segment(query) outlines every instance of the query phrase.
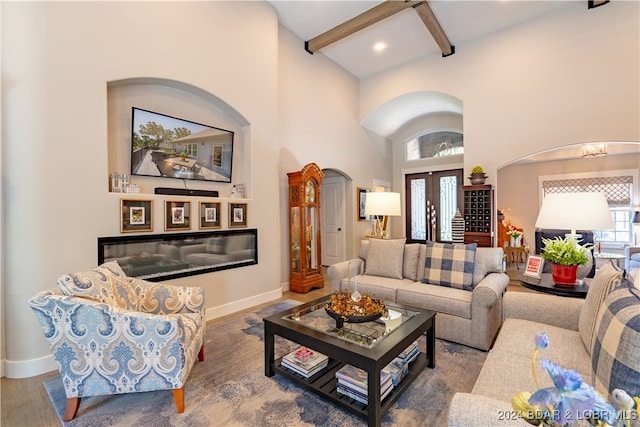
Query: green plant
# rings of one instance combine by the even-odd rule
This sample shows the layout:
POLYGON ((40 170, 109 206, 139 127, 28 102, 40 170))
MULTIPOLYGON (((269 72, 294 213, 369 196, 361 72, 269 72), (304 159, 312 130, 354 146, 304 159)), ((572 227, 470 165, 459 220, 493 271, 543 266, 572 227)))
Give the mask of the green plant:
POLYGON ((471 171, 471 174, 483 174, 484 172, 483 168, 481 166, 477 165, 478 166, 473 167, 471 171))
POLYGON ((544 247, 540 257, 552 263, 568 266, 573 265, 585 265, 589 260, 587 253, 593 245, 590 244, 580 245, 571 236, 562 238, 558 236, 552 239, 543 238, 544 247))

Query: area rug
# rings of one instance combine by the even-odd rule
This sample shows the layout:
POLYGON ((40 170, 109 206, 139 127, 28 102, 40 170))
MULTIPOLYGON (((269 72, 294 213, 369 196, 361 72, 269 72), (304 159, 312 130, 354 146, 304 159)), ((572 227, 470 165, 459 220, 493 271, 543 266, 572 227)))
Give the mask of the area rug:
MULTIPOLYGON (((60 423, 66 427, 87 426, 148 426, 265 427, 287 426, 360 427, 366 425, 366 421, 355 416, 278 375, 269 378, 264 375, 263 318, 296 305, 297 301, 285 300, 248 314, 239 314, 214 325, 209 325, 206 332, 205 361, 195 363, 185 387, 185 412, 177 415, 171 390, 85 398, 81 402, 77 417, 68 423, 60 423)), ((469 392, 473 387, 487 353, 458 344, 437 339, 436 368, 426 368, 384 416, 382 426, 446 426, 448 404, 456 391, 469 392)), ((66 405, 66 398, 61 380, 59 376, 45 380, 44 386, 61 421, 66 405)), ((277 356, 288 352, 294 344, 276 337, 277 356)), ((424 350, 424 336, 419 343, 424 350)))

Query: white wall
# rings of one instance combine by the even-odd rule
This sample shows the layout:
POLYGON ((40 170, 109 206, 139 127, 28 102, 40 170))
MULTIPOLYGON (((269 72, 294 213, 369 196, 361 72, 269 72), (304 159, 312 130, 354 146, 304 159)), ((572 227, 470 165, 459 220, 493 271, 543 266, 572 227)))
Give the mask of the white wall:
MULTIPOLYGON (((216 96, 246 122, 241 137, 251 153, 244 153, 252 169, 242 173, 250 190, 248 226, 259 230, 259 265, 173 280, 175 284, 204 286, 208 318, 214 317, 279 297, 288 280, 286 174, 313 161, 322 168, 338 170, 352 180, 355 200, 355 186, 372 186, 373 178, 391 180, 390 143, 376 136, 370 137, 358 124, 358 80, 321 54, 309 55, 298 38, 278 26, 276 13, 267 2, 81 2, 2 3, 2 11, 3 207, 5 269, 3 279, 5 319, 1 328, 5 374, 10 377, 23 377, 54 369, 42 332, 25 301, 38 291, 56 288, 55 281, 62 274, 96 266, 96 237, 119 235, 119 194, 108 193, 108 176, 122 152, 109 159, 109 144, 120 140, 128 132, 119 125, 133 99, 143 99, 182 118, 178 111, 193 117, 210 108, 193 105, 216 96), (129 80, 177 83, 163 90, 155 87, 121 89, 118 85, 129 80)), ((162 232, 162 196, 143 194, 155 202, 156 232, 162 232)), ((356 236, 364 234, 353 215, 348 218, 356 236)), ((360 237, 355 236, 348 246, 352 252, 360 237)), ((224 194, 224 186, 211 184, 212 188, 224 194)), ((147 192, 155 185, 140 181, 147 192)), ((215 112, 207 118, 225 119, 215 112)), ((200 183, 192 188, 208 187, 200 183)))
MULTIPOLYGON (((312 55, 304 50, 304 42, 282 26, 280 37, 280 88, 279 92, 280 120, 280 163, 281 191, 280 202, 283 207, 280 224, 284 243, 288 240, 287 213, 286 209, 288 196, 287 173, 298 170, 310 162, 315 162, 320 168, 339 171, 350 180, 345 197, 355 199, 356 186, 372 188, 373 179, 391 180, 391 144, 374 134, 372 139, 358 124, 358 79, 343 70, 321 53, 312 55)), ((356 221, 356 212, 347 212, 347 220, 353 229, 352 240, 348 245, 347 259, 356 253, 361 239, 370 223, 356 221)), ((288 247, 282 244, 282 276, 288 280, 288 247)))
POLYGON ((468 43, 453 42, 456 46, 456 54, 446 58, 434 55, 361 81, 360 118, 364 119, 386 102, 400 95, 420 91, 432 91, 450 94, 460 99, 464 106, 465 176, 476 163, 482 165, 489 176, 488 184, 496 184, 496 169, 502 165, 536 151, 593 140, 616 141, 640 141, 640 70, 639 66, 640 44, 640 2, 617 1, 588 11, 586 2, 567 2, 565 7, 532 21, 468 43))
POLYGON ((220 314, 280 296, 280 229, 273 226, 273 219, 279 217, 280 178, 278 143, 278 29, 276 13, 268 3, 224 2, 2 2, 3 207, 4 301, 3 343, 6 375, 13 377, 28 376, 51 367, 48 350, 40 328, 25 301, 38 291, 55 288, 55 281, 62 273, 83 270, 96 265, 96 237, 119 234, 119 196, 107 193, 108 159, 107 83, 129 78, 156 78, 182 82, 219 97, 241 114, 250 125, 253 165, 248 217, 249 227, 259 228, 259 265, 179 279, 174 283, 204 286, 209 314, 220 314))

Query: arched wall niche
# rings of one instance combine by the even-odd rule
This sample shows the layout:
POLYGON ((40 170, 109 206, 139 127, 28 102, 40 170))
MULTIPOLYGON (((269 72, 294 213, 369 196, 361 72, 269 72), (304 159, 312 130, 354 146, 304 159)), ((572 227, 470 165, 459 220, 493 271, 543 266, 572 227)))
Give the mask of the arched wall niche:
MULTIPOLYGON (((635 171, 636 174, 640 173, 640 142, 608 142, 608 155, 603 157, 589 158, 582 158, 580 152, 581 143, 561 146, 552 149, 534 153, 505 163, 496 170, 496 208, 501 209, 505 215, 506 219, 516 226, 524 229, 524 244, 533 248, 534 244, 535 223, 539 211, 540 201, 538 178, 541 176, 582 174, 607 176, 614 171, 635 171)), ((640 190, 636 188, 634 196, 634 205, 640 205, 640 190)), ((617 252, 616 248, 609 248, 609 252, 617 252)))
MULTIPOLYGON (((138 185, 142 194, 153 194, 156 187, 186 188, 192 189, 217 190, 221 197, 229 197, 234 184, 242 183, 245 187, 245 197, 251 197, 252 168, 251 157, 250 123, 241 113, 228 103, 204 89, 179 81, 160 78, 130 78, 107 82, 108 140, 108 167, 109 175, 115 172, 130 174, 131 108, 135 107, 232 131, 234 132, 234 142, 232 168, 232 182, 228 183, 151 177, 145 176, 130 176, 130 183, 138 185)), ((108 176, 105 182, 108 191, 108 176)))

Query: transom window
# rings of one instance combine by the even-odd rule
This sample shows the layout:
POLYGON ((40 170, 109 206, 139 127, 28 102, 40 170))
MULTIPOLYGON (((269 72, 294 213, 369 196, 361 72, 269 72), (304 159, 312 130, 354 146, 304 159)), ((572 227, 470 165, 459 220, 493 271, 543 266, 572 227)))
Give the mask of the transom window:
POLYGON ((448 131, 438 131, 423 134, 417 137, 405 142, 405 158, 407 161, 424 159, 438 157, 445 157, 463 154, 463 134, 458 132, 448 131))

